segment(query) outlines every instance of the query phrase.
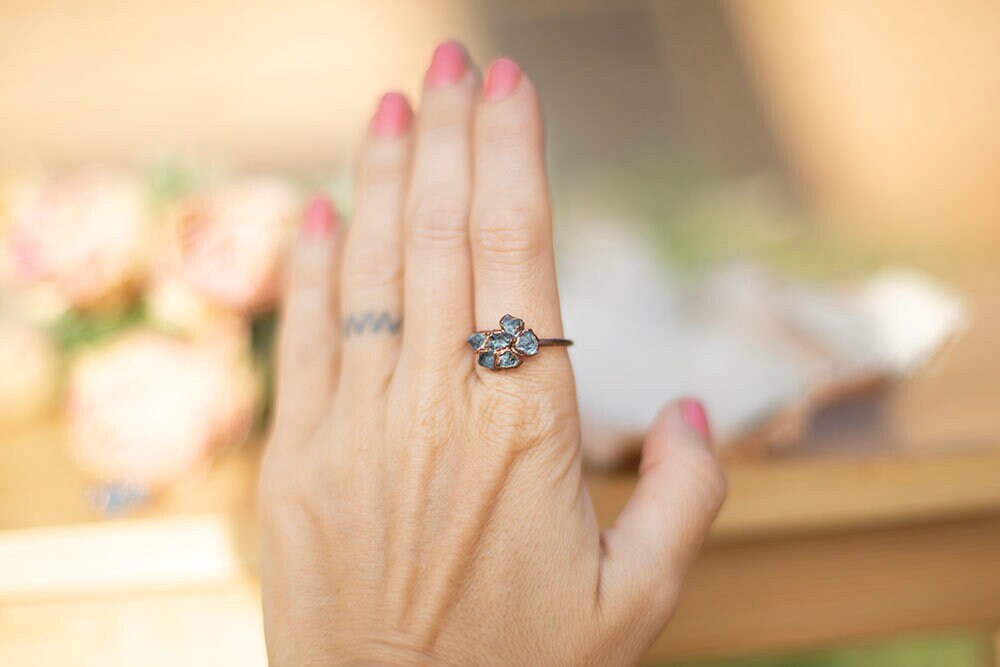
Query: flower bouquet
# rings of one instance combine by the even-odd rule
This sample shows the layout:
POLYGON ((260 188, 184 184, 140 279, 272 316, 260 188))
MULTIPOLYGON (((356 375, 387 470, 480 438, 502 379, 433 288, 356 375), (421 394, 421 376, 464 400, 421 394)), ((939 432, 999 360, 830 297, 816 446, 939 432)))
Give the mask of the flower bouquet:
POLYGON ((276 305, 286 247, 303 203, 302 192, 286 179, 265 175, 212 178, 188 168, 166 165, 144 172, 91 168, 64 175, 7 178, 0 189, 0 357, 5 371, 0 375, 0 424, 10 425, 49 414, 56 406, 67 427, 69 453, 82 472, 93 481, 98 508, 113 512, 147 498, 209 461, 220 450, 243 442, 264 417, 276 305))

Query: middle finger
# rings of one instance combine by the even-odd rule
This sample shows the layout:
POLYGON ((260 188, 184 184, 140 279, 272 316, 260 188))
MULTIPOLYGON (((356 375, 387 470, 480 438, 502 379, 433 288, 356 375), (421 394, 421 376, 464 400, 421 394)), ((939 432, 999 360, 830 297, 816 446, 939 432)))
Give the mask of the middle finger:
POLYGON ((418 368, 426 368, 426 362, 442 368, 459 367, 440 357, 453 349, 456 361, 462 353, 462 340, 472 329, 472 273, 468 234, 468 223, 472 184, 472 126, 479 87, 479 76, 461 45, 447 42, 437 48, 426 76, 415 141, 415 152, 407 202, 404 293, 404 369, 414 362, 418 368), (455 342, 453 346, 443 345, 442 336, 455 342))

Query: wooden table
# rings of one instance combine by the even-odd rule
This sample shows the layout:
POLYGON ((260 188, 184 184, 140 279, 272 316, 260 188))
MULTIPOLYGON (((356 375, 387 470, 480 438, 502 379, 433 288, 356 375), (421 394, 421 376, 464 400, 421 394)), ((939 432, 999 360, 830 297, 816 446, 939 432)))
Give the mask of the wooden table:
MULTIPOLYGON (((730 497, 704 552, 691 573, 674 620, 650 650, 649 659, 771 651, 835 643, 860 638, 953 627, 990 629, 1000 627, 1000 306, 1000 294, 984 294, 973 301, 974 326, 927 374, 888 395, 867 418, 878 427, 824 436, 781 458, 729 462, 730 497)), ((252 449, 230 455, 169 493, 156 507, 126 520, 98 520, 83 503, 85 485, 64 456, 58 425, 48 424, 0 436, 0 665, 264 665, 255 573, 255 533, 250 501, 257 456, 252 449)), ((589 483, 602 523, 610 522, 631 491, 634 476, 590 475, 589 483)))

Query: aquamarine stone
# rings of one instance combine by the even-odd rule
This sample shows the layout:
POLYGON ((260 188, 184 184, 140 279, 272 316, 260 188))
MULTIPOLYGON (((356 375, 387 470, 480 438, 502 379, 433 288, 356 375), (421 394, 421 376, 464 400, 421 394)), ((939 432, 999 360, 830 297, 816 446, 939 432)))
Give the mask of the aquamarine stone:
POLYGON ((473 350, 478 350, 481 348, 487 337, 485 333, 474 333, 467 338, 467 342, 473 350))
POLYGON ((521 334, 514 346, 517 351, 527 356, 532 356, 538 353, 538 339, 531 329, 529 329, 521 334))
POLYGON ((510 350, 499 356, 498 365, 501 368, 513 368, 519 366, 521 362, 520 358, 510 350))
POLYGON ((514 340, 514 337, 502 331, 493 331, 490 335, 490 337, 486 344, 486 348, 490 350, 497 351, 503 350, 508 348, 514 340))
POLYGON ((516 318, 509 314, 506 314, 501 318, 500 323, 501 328, 508 334, 515 337, 522 329, 524 324, 523 320, 516 318))
POLYGON ((478 364, 483 367, 489 369, 494 369, 495 360, 493 352, 481 352, 478 357, 478 364))

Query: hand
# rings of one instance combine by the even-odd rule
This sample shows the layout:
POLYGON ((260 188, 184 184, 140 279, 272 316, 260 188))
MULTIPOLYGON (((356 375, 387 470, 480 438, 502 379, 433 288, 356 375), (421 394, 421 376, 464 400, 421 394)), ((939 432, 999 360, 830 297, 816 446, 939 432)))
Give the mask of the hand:
POLYGON ((662 630, 677 601, 681 581, 725 495, 725 482, 708 443, 707 423, 697 401, 668 405, 657 418, 645 443, 638 487, 614 527, 601 532, 581 474, 578 413, 569 358, 564 348, 546 348, 514 370, 492 371, 479 367, 464 338, 475 330, 495 328, 500 315, 512 312, 542 337, 562 337, 538 101, 532 82, 509 59, 494 62, 483 83, 461 46, 446 43, 437 49, 426 78, 418 117, 400 94, 385 95, 364 141, 351 229, 345 231, 325 199, 312 202, 293 252, 281 339, 276 419, 261 475, 262 567, 265 628, 271 665, 394 664, 487 665, 617 665, 635 662, 662 630))

